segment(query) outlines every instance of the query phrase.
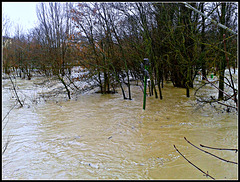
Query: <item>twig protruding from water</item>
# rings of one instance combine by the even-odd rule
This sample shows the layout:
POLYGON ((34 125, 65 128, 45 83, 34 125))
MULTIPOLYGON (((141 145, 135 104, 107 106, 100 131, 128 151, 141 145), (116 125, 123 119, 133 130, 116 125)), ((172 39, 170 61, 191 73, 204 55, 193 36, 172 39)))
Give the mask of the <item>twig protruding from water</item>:
POLYGON ((200 144, 201 147, 203 147, 211 149, 220 150, 224 150, 235 151, 236 154, 238 151, 238 149, 233 149, 225 148, 221 148, 211 147, 200 144))
POLYGON ((208 154, 221 160, 229 163, 238 164, 237 162, 230 161, 217 156, 209 152, 199 148, 199 147, 196 146, 186 139, 186 137, 183 138, 191 145, 199 150, 204 152, 208 154))
POLYGON ((173 145, 176 150, 185 160, 196 168, 203 173, 204 173, 204 176, 208 177, 208 175, 211 179, 215 180, 215 178, 214 178, 210 175, 209 175, 207 171, 207 173, 205 172, 194 164, 190 161, 182 154, 181 153, 176 147, 177 146, 173 145))

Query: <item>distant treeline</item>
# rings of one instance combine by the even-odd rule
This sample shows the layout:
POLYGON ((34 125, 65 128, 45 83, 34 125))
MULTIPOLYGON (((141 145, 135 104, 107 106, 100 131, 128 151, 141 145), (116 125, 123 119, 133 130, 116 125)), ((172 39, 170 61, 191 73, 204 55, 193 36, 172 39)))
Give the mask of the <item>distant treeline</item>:
MULTIPOLYGON (((157 99, 162 90, 164 80, 171 80, 174 86, 186 88, 186 93, 189 98, 189 89, 193 87, 194 80, 199 70, 205 79, 208 72, 213 72, 220 77, 219 86, 224 91, 224 71, 229 65, 235 69, 237 65, 237 35, 213 23, 210 18, 236 32, 237 32, 238 12, 238 2, 202 2, 188 3, 194 8, 208 16, 210 20, 182 3, 138 2, 134 3, 126 2, 111 2, 65 3, 51 2, 47 3, 39 3, 37 9, 38 23, 35 28, 25 34, 18 30, 13 38, 5 37, 3 43, 3 72, 8 74, 15 69, 21 72, 20 76, 26 76, 31 80, 31 71, 36 70, 46 75, 56 75, 62 81, 63 76, 71 73, 71 67, 78 65, 84 67, 89 70, 89 77, 96 79, 102 93, 111 93, 116 85, 121 87, 124 99, 131 99, 131 90, 130 77, 142 80, 144 72, 141 66, 145 57, 149 59, 148 75, 151 83, 151 92, 157 99), (123 85, 127 85, 129 95, 125 95, 123 85), (225 37, 226 49, 224 47, 224 33, 225 37)), ((219 98, 223 97, 223 93, 219 91, 219 98)))

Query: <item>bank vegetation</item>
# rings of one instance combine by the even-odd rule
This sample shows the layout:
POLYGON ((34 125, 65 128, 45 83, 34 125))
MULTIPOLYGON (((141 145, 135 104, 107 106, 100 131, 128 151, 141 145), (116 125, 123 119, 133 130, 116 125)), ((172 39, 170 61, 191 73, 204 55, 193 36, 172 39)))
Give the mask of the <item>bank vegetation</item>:
MULTIPOLYGON (((238 91, 234 82, 231 71, 237 69, 237 40, 238 4, 234 2, 202 2, 186 3, 138 2, 133 3, 127 2, 119 2, 67 3, 50 2, 48 3, 39 3, 37 7, 38 24, 27 33, 23 33, 19 27, 13 37, 3 36, 2 58, 3 72, 10 75, 14 75, 31 80, 34 72, 49 77, 56 77, 63 85, 70 100, 71 98, 71 91, 70 87, 74 87, 75 80, 71 77, 71 71, 74 66, 80 66, 89 72, 84 77, 79 77, 77 81, 88 78, 95 80, 102 94, 112 93, 116 92, 116 87, 120 87, 124 99, 132 100, 131 89, 132 80, 140 80, 139 85, 143 85, 144 71, 148 74, 150 86, 149 95, 159 99, 164 99, 161 90, 164 86, 164 81, 171 81, 174 87, 186 88, 186 97, 190 97, 190 89, 194 87, 194 81, 197 75, 201 74, 203 83, 215 84, 219 96, 215 99, 201 100, 207 102, 219 102, 223 104, 225 100, 233 99, 235 105, 227 106, 237 110, 238 104, 238 91), (143 70, 144 58, 148 58, 150 63, 147 70, 143 70), (211 72, 219 79, 213 83, 208 79, 211 72), (231 94, 225 91, 226 86, 232 89, 231 94), (225 72, 227 68, 230 74, 227 79, 225 72)), ((7 32, 10 20, 6 18, 3 24, 3 32, 7 32)))

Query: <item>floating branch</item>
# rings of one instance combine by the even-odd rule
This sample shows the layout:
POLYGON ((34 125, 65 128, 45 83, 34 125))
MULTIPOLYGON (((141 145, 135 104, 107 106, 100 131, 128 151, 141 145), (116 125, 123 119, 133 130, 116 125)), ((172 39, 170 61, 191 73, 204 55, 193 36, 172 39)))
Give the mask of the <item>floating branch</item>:
POLYGON ((236 154, 238 151, 238 149, 233 149, 223 148, 219 148, 211 147, 200 144, 201 147, 210 148, 208 149, 222 150, 226 150, 235 151, 236 154))
POLYGON ((209 177, 214 180, 216 179, 214 178, 208 174, 208 171, 207 173, 202 170, 190 161, 184 156, 183 157, 183 153, 182 155, 178 149, 177 149, 175 145, 173 145, 176 150, 185 160, 196 168, 200 171, 205 174, 206 177, 210 176, 209 177))
POLYGON ((186 139, 186 137, 183 138, 189 143, 189 144, 198 149, 201 151, 202 151, 212 156, 224 161, 229 163, 238 164, 237 162, 230 161, 217 156, 209 152, 199 148, 199 147, 196 146, 186 139))
POLYGON ((237 110, 238 108, 235 107, 227 104, 222 103, 218 101, 216 102, 219 104, 224 105, 224 106, 233 108, 237 110))

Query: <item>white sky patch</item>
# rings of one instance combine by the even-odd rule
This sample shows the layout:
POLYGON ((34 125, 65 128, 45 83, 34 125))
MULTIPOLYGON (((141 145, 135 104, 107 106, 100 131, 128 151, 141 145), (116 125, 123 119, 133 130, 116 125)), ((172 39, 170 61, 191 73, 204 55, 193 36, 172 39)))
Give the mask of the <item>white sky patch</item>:
POLYGON ((11 29, 9 31, 12 37, 15 31, 15 27, 16 28, 18 24, 24 33, 25 33, 30 29, 35 27, 35 23, 37 23, 37 18, 36 9, 36 5, 40 2, 2 2, 2 13, 8 17, 12 23, 11 25, 11 29))

